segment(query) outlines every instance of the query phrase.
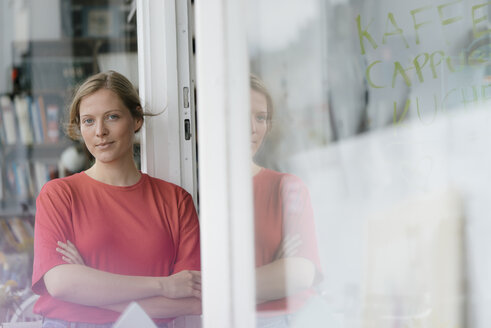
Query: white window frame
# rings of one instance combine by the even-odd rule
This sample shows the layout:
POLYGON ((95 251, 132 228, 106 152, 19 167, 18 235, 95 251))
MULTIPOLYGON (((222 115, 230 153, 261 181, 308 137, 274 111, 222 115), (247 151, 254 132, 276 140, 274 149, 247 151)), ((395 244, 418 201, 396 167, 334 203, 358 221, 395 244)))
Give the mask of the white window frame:
POLYGON ((255 327, 255 288, 254 251, 250 133, 250 98, 244 1, 216 0, 196 1, 195 15, 196 37, 196 60, 199 156, 200 206, 203 289, 203 323, 205 328, 255 327))
MULTIPOLYGON (((248 66, 244 10, 244 1, 208 0, 196 1, 195 14, 196 38, 196 76, 198 111, 200 217, 203 296, 203 328, 255 327, 255 286, 251 164, 250 143, 250 118, 248 66)), ((164 113, 146 120, 142 132, 142 170, 156 176, 181 185, 193 194, 196 202, 197 194, 195 171, 195 145, 183 142, 183 120, 192 117, 194 110, 187 111, 182 106, 183 87, 187 84, 192 99, 193 86, 189 34, 189 21, 184 13, 189 12, 190 0, 160 1, 137 0, 138 53, 140 94, 148 111, 156 113, 166 108, 164 113), (187 29, 187 42, 179 36, 187 29)))
POLYGON ((137 0, 136 4, 138 44, 139 92, 146 111, 158 115, 146 118, 141 134, 141 167, 143 171, 181 186, 197 200, 196 147, 194 129, 195 124, 193 87, 191 74, 193 67, 190 63, 190 44, 188 14, 188 1, 155 1, 137 0), (192 138, 187 141, 185 137, 184 121, 189 119, 192 138))

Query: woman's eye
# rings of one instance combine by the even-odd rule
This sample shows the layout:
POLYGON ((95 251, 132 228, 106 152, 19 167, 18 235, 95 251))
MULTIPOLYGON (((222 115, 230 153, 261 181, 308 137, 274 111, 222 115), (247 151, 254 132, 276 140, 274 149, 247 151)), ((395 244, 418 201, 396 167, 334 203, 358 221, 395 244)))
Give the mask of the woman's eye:
POLYGON ((266 121, 267 117, 266 115, 258 115, 257 114, 256 119, 258 122, 262 122, 266 121))
POLYGON ((85 119, 81 122, 84 124, 89 125, 93 123, 93 119, 85 119))
POLYGON ((111 120, 114 120, 119 118, 119 116, 115 114, 112 114, 107 117, 111 120))

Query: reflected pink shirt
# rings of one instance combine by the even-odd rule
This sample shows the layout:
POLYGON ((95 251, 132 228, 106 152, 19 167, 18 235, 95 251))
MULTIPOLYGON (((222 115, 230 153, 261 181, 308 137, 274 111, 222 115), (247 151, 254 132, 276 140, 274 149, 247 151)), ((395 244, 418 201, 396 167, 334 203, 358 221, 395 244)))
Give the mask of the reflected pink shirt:
MULTIPOLYGON (((316 234, 313 213, 308 190, 302 181, 294 175, 282 173, 263 168, 253 179, 255 224, 255 252, 256 268, 272 262, 284 236, 291 235, 299 235, 301 242, 295 257, 302 257, 310 260, 315 266, 317 270, 314 283, 318 283, 322 278, 316 239, 316 234)), ((257 306, 257 310, 261 312, 270 311, 278 311, 282 313, 292 313, 300 309, 314 293, 313 289, 309 289, 286 298, 267 302, 257 306)))

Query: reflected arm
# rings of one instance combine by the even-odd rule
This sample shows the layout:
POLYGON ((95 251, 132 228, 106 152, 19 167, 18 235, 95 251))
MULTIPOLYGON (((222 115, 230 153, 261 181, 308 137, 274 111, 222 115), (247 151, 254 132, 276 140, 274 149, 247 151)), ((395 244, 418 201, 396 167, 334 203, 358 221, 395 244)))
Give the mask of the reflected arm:
POLYGON ((256 269, 256 298, 258 303, 262 303, 267 301, 279 299, 292 295, 302 290, 309 288, 313 285, 315 274, 315 267, 311 261, 307 259, 299 257, 288 257, 279 259, 256 269))

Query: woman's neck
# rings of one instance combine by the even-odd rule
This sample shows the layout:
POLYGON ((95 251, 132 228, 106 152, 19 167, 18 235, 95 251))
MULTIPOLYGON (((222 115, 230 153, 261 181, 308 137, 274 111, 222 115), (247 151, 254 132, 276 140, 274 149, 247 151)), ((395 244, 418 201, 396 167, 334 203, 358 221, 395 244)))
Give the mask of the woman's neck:
POLYGON ((94 179, 107 184, 117 186, 130 186, 135 184, 140 180, 141 174, 137 168, 133 160, 122 163, 104 163, 96 161, 96 162, 92 167, 85 171, 87 175, 94 179))
POLYGON ((251 168, 252 176, 254 176, 258 174, 262 168, 258 165, 256 163, 252 162, 251 164, 251 168))

